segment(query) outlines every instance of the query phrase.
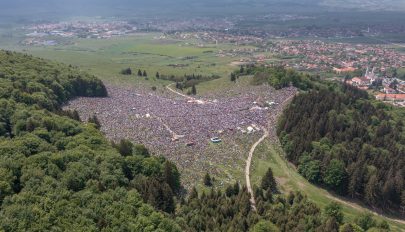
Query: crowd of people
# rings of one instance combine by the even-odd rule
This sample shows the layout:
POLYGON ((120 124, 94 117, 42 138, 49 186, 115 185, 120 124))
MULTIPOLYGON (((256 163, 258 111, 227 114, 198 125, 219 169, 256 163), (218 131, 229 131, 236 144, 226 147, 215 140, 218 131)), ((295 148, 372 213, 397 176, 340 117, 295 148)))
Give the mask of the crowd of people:
POLYGON ((118 141, 124 138, 130 139, 135 143, 144 144, 152 153, 164 155, 176 163, 182 170, 191 167, 198 169, 196 173, 203 173, 208 170, 210 165, 219 162, 235 165, 237 155, 231 154, 227 157, 215 153, 233 151, 241 155, 240 159, 246 158, 248 147, 244 153, 234 140, 246 139, 260 137, 262 133, 261 128, 268 126, 269 115, 280 112, 282 108, 280 103, 296 93, 295 88, 287 88, 277 91, 266 86, 267 91, 246 91, 238 96, 207 100, 196 101, 171 93, 160 94, 156 92, 152 92, 108 86, 109 98, 78 98, 70 102, 65 108, 78 111, 83 121, 92 116, 96 115, 101 124, 101 129, 110 140, 118 141), (222 147, 227 151, 213 151, 210 139, 214 137, 222 138, 222 147))

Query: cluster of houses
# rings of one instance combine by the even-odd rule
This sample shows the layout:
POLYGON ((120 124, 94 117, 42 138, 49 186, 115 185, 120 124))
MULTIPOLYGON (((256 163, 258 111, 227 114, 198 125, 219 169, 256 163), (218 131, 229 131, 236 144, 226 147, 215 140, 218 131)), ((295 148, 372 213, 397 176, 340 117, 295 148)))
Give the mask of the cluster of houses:
POLYGON ((367 90, 374 83, 379 79, 377 75, 374 73, 375 71, 374 67, 373 69, 370 73, 369 68, 367 68, 367 70, 364 76, 360 77, 355 77, 348 81, 346 82, 361 89, 367 90))
POLYGON ((377 100, 388 102, 401 106, 405 106, 405 81, 395 78, 384 78, 378 77, 374 72, 375 70, 374 67, 372 71, 367 70, 364 76, 360 77, 355 77, 345 82, 352 85, 360 89, 367 90, 371 88, 371 87, 375 87, 379 89, 379 93, 375 96, 377 100))

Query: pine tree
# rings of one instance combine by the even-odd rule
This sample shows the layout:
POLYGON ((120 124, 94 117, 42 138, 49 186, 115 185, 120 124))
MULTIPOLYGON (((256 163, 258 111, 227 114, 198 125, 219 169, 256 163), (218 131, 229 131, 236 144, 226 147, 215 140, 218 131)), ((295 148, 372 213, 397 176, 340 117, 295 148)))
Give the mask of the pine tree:
POLYGON ((144 70, 142 75, 143 77, 147 77, 147 75, 146 70, 144 70))
POLYGON ((194 84, 192 87, 191 93, 192 95, 196 95, 197 93, 196 87, 194 84))
POLYGON ((240 73, 243 74, 245 70, 243 65, 241 65, 240 68, 240 73))
POLYGON ((405 190, 403 190, 401 196, 401 210, 403 215, 405 215, 405 190))
POLYGON ((133 154, 133 144, 129 140, 123 139, 122 139, 118 145, 117 150, 118 148, 119 153, 123 156, 129 156, 133 154))
POLYGON ((204 185, 207 186, 212 186, 212 180, 209 174, 210 173, 206 173, 206 175, 204 177, 204 185))
POLYGON ((150 154, 148 150, 144 145, 140 144, 137 144, 133 146, 134 154, 140 156, 146 157, 150 157, 150 154))
POLYGON ((101 128, 101 124, 98 119, 96 115, 94 113, 93 116, 91 116, 88 120, 89 123, 91 123, 95 124, 97 129, 100 129, 101 128))
POLYGON ((227 197, 232 197, 230 196, 234 195, 234 190, 232 186, 230 185, 226 188, 225 193, 227 197))
POLYGON ((380 193, 380 188, 377 177, 376 175, 372 175, 367 183, 365 190, 365 200, 368 204, 372 205, 376 205, 378 201, 380 193))
POLYGON ((336 222, 340 224, 343 223, 344 216, 342 212, 342 208, 341 205, 335 202, 332 202, 326 206, 324 210, 324 212, 327 218, 333 218, 337 221, 336 222))
POLYGON ((234 189, 234 194, 237 195, 238 195, 240 191, 240 187, 238 182, 236 182, 233 187, 234 189))
POLYGON ((189 197, 190 201, 192 199, 197 199, 198 197, 198 193, 195 187, 194 186, 190 192, 189 197))
POLYGON ((138 75, 140 77, 141 77, 143 73, 142 72, 139 68, 137 76, 138 75))
POLYGON ((132 75, 132 72, 131 68, 126 68, 127 69, 123 69, 121 72, 122 75, 132 75))
POLYGON ((339 230, 339 225, 335 218, 333 217, 327 219, 322 227, 322 231, 334 232, 338 232, 339 230))
POLYGON ((172 163, 168 161, 166 161, 164 165, 163 179, 170 187, 175 193, 179 191, 180 189, 180 175, 175 165, 172 163))
POLYGON ((73 119, 80 122, 81 120, 80 116, 77 110, 74 110, 72 114, 72 119, 73 119))
POLYGON ((266 173, 262 179, 261 186, 262 189, 266 190, 270 189, 269 190, 273 191, 273 192, 277 190, 277 187, 276 182, 274 178, 273 173, 271 169, 272 168, 269 168, 266 173))
POLYGON ((231 80, 232 82, 236 82, 236 74, 235 73, 231 73, 231 80))
POLYGON ((156 78, 159 79, 160 77, 160 75, 158 71, 156 74, 156 78))

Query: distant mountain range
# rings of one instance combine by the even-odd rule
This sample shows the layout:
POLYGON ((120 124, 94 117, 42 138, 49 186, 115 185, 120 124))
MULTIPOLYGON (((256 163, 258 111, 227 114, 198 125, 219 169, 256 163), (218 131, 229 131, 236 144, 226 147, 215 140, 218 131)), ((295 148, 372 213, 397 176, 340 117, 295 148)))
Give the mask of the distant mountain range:
POLYGON ((256 6, 272 6, 276 5, 285 6, 290 6, 289 8, 295 8, 303 6, 316 8, 321 7, 331 8, 329 10, 349 9, 372 10, 405 10, 405 0, 202 0, 204 1, 198 0, 38 0, 34 1, 26 0, 20 0, 8 1, 0 0, 0 9, 33 8, 61 9, 65 8, 70 9, 85 7, 101 7, 122 6, 126 6, 133 9, 152 8, 160 8, 163 6, 171 6, 175 7, 182 6, 219 7, 229 7, 233 5, 256 6))

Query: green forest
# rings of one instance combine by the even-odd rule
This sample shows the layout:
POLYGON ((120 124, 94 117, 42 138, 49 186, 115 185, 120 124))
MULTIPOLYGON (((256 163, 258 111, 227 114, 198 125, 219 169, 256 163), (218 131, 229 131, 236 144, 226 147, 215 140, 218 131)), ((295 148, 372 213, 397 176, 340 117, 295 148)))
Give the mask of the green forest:
POLYGON ((253 85, 257 85, 268 84, 277 90, 291 86, 293 86, 301 90, 306 91, 310 89, 318 88, 319 82, 319 77, 300 73, 293 69, 280 66, 267 67, 263 66, 248 65, 246 66, 241 66, 239 70, 236 71, 231 74, 231 81, 235 81, 240 76, 252 76, 251 83, 253 85))
MULTIPOLYGON (((206 191, 198 192, 194 187, 186 196, 180 182, 180 174, 175 165, 159 155, 151 155, 143 145, 134 144, 127 140, 109 142, 100 131, 96 116, 80 120, 76 112, 64 112, 60 107, 69 100, 77 96, 104 97, 108 95, 104 84, 94 76, 84 73, 77 68, 13 52, 0 51, 0 231, 233 231, 251 231, 255 232, 278 231, 390 231, 387 221, 377 221, 369 214, 360 215, 355 221, 346 221, 339 204, 332 202, 322 210, 298 191, 283 195, 279 193, 271 169, 263 176, 261 185, 255 187, 256 209, 252 208, 246 187, 236 183, 223 189, 213 186, 206 191)), ((384 139, 362 138, 370 144, 368 149, 382 154, 386 157, 392 156, 392 161, 378 159, 366 152, 363 159, 367 161, 364 172, 373 174, 366 182, 374 181, 385 186, 391 176, 394 183, 388 186, 394 189, 388 201, 398 202, 397 196, 398 178, 403 180, 403 160, 399 155, 403 150, 400 144, 389 144, 390 138, 394 136, 403 137, 391 129, 403 127, 395 113, 385 113, 386 106, 373 106, 367 99, 364 93, 346 89, 350 97, 337 93, 342 99, 336 112, 349 112, 357 118, 374 112, 370 118, 370 136, 373 128, 384 139)), ((324 162, 323 153, 314 152, 316 145, 295 143, 293 130, 286 122, 293 120, 294 110, 300 99, 309 99, 319 92, 311 92, 295 99, 292 105, 286 112, 282 135, 290 159, 300 160, 303 152, 312 161, 324 162)), ((336 188, 350 192, 350 163, 357 163, 329 152, 328 158, 326 174, 320 169, 319 180, 328 181, 328 173, 347 169, 344 177, 348 184, 347 190, 340 184, 336 188), (341 170, 333 166, 343 165, 341 170)), ((331 151, 336 141, 346 141, 346 137, 337 132, 327 140, 329 134, 313 133, 312 140, 323 148, 327 143, 331 151)), ((353 136, 363 133, 353 129, 353 136)), ((331 98, 321 97, 318 102, 331 98)), ((324 105, 325 110, 332 106, 324 105)), ((345 125, 350 126, 349 120, 345 125)), ((311 104, 304 104, 309 108, 311 104)))
POLYGON ((125 142, 118 144, 123 149, 115 149, 96 128, 94 123, 85 124, 65 116, 74 114, 60 113, 61 104, 76 96, 107 96, 106 88, 98 79, 75 68, 16 53, 0 51, 0 199, 1 205, 0 214, 1 230, 6 231, 180 231, 180 227, 162 212, 172 210, 171 201, 161 203, 158 199, 171 198, 176 187, 177 169, 170 163, 159 157, 150 157, 142 146, 126 146, 125 142), (149 181, 157 182, 153 186, 144 184, 149 181), (146 187, 154 187, 160 191, 151 190, 146 187), (154 193, 146 197, 148 191, 154 193))
POLYGON ((404 121, 405 111, 374 100, 366 92, 345 84, 337 85, 310 91, 296 96, 286 110, 279 123, 278 134, 287 156, 288 160, 297 165, 299 173, 312 183, 323 186, 341 195, 361 200, 368 205, 374 208, 378 208, 392 213, 405 215, 405 140, 404 121))

